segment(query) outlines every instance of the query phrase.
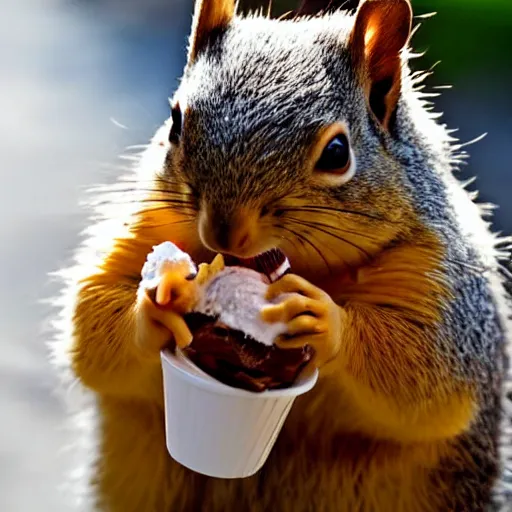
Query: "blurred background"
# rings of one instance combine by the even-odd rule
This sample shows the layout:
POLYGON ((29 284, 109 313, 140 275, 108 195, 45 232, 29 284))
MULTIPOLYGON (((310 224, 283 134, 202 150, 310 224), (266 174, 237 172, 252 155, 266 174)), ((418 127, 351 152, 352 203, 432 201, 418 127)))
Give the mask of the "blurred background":
MULTIPOLYGON (((79 204, 85 187, 116 178, 122 163, 117 158, 129 144, 144 144, 168 114, 167 98, 172 94, 184 65, 186 43, 191 17, 193 0, 2 0, 0 27, 0 262, 5 283, 0 289, 0 511, 5 512, 58 512, 72 510, 60 486, 71 467, 71 454, 63 449, 67 443, 64 407, 53 391, 56 379, 49 366, 41 327, 48 311, 39 301, 55 292, 46 275, 66 263, 86 221, 79 204)), ((459 136, 465 142, 488 131, 488 138, 469 148, 472 158, 460 177, 478 175, 475 187, 481 191, 480 199, 501 205, 495 216, 495 229, 512 232, 510 149, 512 145, 512 103, 509 86, 512 82, 512 3, 508 0, 412 0, 416 15, 438 11, 436 16, 424 21, 414 40, 415 49, 428 53, 414 65, 425 70, 441 60, 428 86, 454 85, 437 100, 437 110, 445 113, 444 121, 454 128, 460 127, 459 136)), ((273 11, 277 14, 297 7, 289 0, 274 0, 273 11)), ((250 0, 245 6, 260 6, 257 0, 250 0)))

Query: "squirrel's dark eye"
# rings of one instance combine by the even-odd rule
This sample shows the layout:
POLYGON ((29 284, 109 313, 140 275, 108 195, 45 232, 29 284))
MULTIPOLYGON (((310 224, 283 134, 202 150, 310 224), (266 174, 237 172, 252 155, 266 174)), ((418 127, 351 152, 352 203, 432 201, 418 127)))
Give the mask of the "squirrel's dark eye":
POLYGON ((343 134, 339 134, 329 142, 323 151, 315 167, 317 171, 331 172, 339 174, 342 174, 349 170, 351 157, 349 143, 347 137, 343 134))
POLYGON ((182 115, 181 110, 179 104, 172 108, 171 114, 172 122, 172 126, 169 135, 169 141, 174 144, 177 144, 181 135, 182 129, 182 115))

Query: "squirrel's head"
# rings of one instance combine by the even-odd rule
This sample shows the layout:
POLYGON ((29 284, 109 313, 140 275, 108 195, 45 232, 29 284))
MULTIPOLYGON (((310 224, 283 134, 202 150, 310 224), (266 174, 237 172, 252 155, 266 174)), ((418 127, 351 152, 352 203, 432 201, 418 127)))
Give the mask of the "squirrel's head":
POLYGON ((410 213, 409 202, 404 198, 405 178, 401 165, 389 149, 395 138, 396 116, 401 97, 404 60, 402 53, 410 38, 412 15, 409 0, 364 0, 355 13, 340 11, 331 15, 287 20, 275 20, 257 16, 245 18, 234 16, 234 0, 198 0, 190 43, 188 61, 182 82, 173 99, 169 138, 171 146, 166 163, 167 177, 193 201, 199 238, 211 250, 247 258, 277 246, 287 254, 291 262, 305 262, 313 268, 359 264, 399 235, 403 225, 399 220, 410 213))

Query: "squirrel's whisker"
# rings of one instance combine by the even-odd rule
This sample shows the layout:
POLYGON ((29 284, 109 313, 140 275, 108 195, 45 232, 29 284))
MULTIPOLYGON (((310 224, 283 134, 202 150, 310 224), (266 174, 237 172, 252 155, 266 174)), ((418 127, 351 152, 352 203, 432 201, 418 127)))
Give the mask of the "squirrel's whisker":
POLYGON ((331 272, 331 268, 328 261, 327 260, 321 251, 306 237, 300 233, 286 226, 280 226, 280 228, 288 231, 292 234, 298 239, 301 240, 312 247, 317 253, 323 261, 325 265, 329 272, 331 272))
MULTIPOLYGON (((162 199, 171 198, 182 199, 187 196, 192 197, 192 195, 190 194, 167 193, 167 192, 155 189, 124 189, 104 193, 100 194, 99 197, 103 196, 112 197, 118 196, 123 197, 127 196, 128 194, 132 194, 141 196, 142 195, 141 199, 145 200, 158 201, 162 199)), ((131 196, 130 199, 134 199, 131 196)))
MULTIPOLYGON (((280 237, 282 241, 286 244, 289 244, 294 252, 301 252, 300 250, 303 246, 304 245, 302 240, 300 239, 294 238, 290 238, 285 234, 281 234, 280 237)), ((275 224, 271 227, 276 230, 282 230, 282 226, 275 224)), ((285 251, 286 252, 285 248, 283 248, 285 251)))
POLYGON ((285 217, 291 221, 295 221, 306 222, 312 225, 325 228, 334 230, 335 231, 344 233, 351 234, 367 239, 371 241, 376 241, 378 240, 370 235, 366 234, 356 231, 340 228, 340 227, 320 222, 316 222, 298 218, 296 217, 285 217))
POLYGON ((114 186, 124 183, 132 183, 136 185, 147 183, 152 185, 155 183, 162 183, 168 185, 177 185, 184 184, 180 181, 166 176, 154 176, 145 180, 140 177, 136 175, 126 175, 120 177, 118 182, 113 185, 114 186))
MULTIPOLYGON (((157 206, 153 207, 147 207, 142 209, 141 211, 145 213, 148 213, 160 211, 168 211, 170 210, 169 206, 157 206)), ((186 212, 184 207, 183 209, 179 208, 173 208, 173 211, 180 214, 181 215, 186 215, 191 218, 192 218, 196 217, 190 212, 186 212)))
POLYGON ((163 210, 172 208, 179 211, 188 210, 194 212, 196 211, 195 204, 191 202, 169 199, 148 199, 138 200, 134 198, 117 199, 106 199, 94 202, 94 205, 98 207, 117 206, 125 206, 142 204, 155 205, 155 208, 163 210))
POLYGON ((363 254, 368 260, 372 260, 372 256, 363 248, 351 241, 350 241, 343 237, 325 229, 318 226, 314 224, 311 224, 305 221, 299 221, 295 220, 293 223, 307 227, 313 230, 316 230, 332 237, 346 244, 351 246, 363 254))
POLYGON ((177 199, 171 198, 167 198, 163 197, 165 198, 146 198, 139 201, 137 202, 144 203, 162 203, 176 205, 188 205, 193 206, 194 202, 186 200, 177 199))
POLYGON ((310 212, 324 211, 339 214, 357 215, 384 222, 393 223, 395 222, 386 218, 365 212, 343 209, 336 207, 323 206, 309 205, 310 204, 298 207, 286 207, 280 208, 285 211, 310 212))
MULTIPOLYGON (((158 224, 151 223, 150 227, 154 228, 158 228, 167 227, 186 224, 192 224, 195 219, 189 218, 184 219, 176 220, 168 222, 156 223, 158 224)), ((136 220, 133 225, 136 227, 146 223, 148 221, 142 220, 136 220)), ((143 210, 139 213, 148 213, 148 210, 143 210)))
MULTIPOLYGON (((330 247, 328 246, 323 246, 322 249, 324 255, 326 251, 328 251, 334 256, 335 260, 339 261, 343 261, 344 265, 346 263, 340 255, 340 254, 330 247)), ((322 246, 322 241, 313 233, 308 233, 307 238, 311 239, 317 246, 322 246)))
MULTIPOLYGON (((297 254, 302 254, 306 244, 305 244, 303 239, 296 237, 292 231, 293 239, 287 236, 283 236, 283 240, 290 245, 293 251, 299 253, 297 254)), ((309 272, 311 269, 311 263, 309 258, 305 258, 305 265, 309 272)), ((280 226, 275 226, 276 229, 280 229, 280 226)), ((283 230, 289 233, 289 230, 283 230)), ((284 246, 285 253, 287 252, 284 246)))

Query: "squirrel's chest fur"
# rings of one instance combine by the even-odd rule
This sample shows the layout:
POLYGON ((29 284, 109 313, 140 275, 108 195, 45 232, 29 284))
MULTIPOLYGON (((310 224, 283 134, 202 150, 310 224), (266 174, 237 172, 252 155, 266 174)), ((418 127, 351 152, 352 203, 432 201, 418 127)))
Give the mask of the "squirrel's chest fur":
POLYGON ((164 416, 161 406, 114 399, 101 401, 101 425, 99 435, 99 464, 96 471, 95 482, 99 489, 98 497, 105 509, 114 512, 220 511, 243 510, 248 512, 355 511, 423 512, 455 509, 440 501, 445 499, 446 493, 439 493, 440 484, 448 488, 453 484, 436 478, 436 470, 445 456, 449 457, 459 450, 444 443, 409 446, 371 440, 348 432, 349 428, 357 429, 357 420, 347 408, 346 413, 332 415, 333 399, 344 401, 330 381, 324 379, 309 396, 298 399, 267 463, 256 476, 242 480, 223 480, 207 478, 189 471, 174 462, 165 450, 164 416))

